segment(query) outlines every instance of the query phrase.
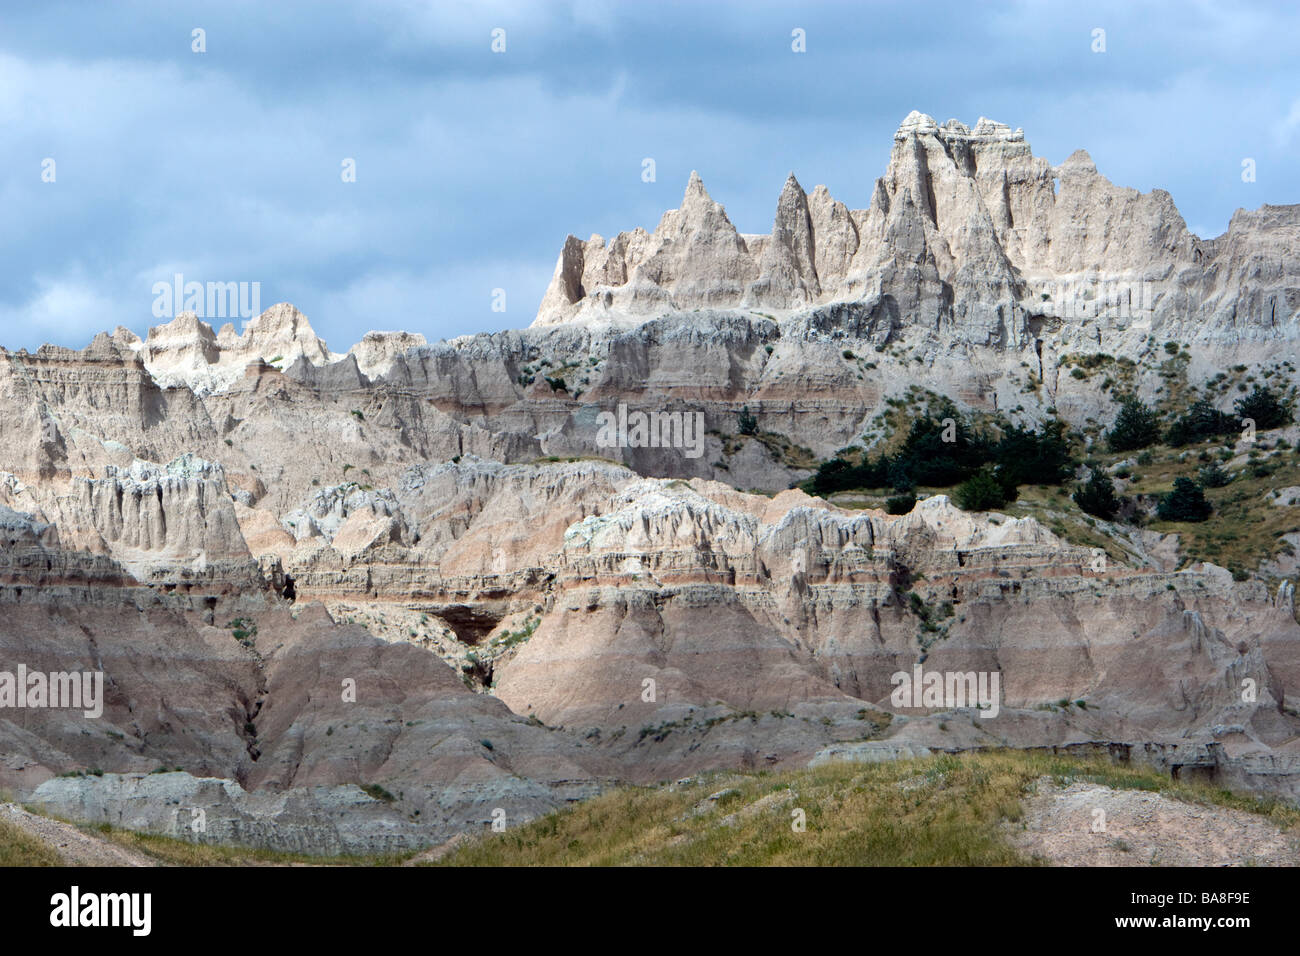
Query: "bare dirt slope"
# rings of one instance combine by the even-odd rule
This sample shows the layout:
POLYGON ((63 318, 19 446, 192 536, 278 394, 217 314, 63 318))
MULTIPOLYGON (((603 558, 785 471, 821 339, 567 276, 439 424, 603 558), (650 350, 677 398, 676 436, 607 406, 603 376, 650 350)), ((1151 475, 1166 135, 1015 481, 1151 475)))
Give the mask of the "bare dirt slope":
POLYGON ((54 851, 68 866, 157 866, 157 862, 142 854, 137 853, 85 832, 75 826, 31 813, 16 804, 0 803, 0 819, 31 835, 54 851))
POLYGON ((1187 803, 1156 793, 1134 790, 1118 790, 1099 784, 1077 781, 1063 787, 1044 776, 1025 803, 1025 816, 1018 824, 1008 824, 1013 845, 1029 855, 1057 866, 1294 866, 1300 863, 1300 845, 1267 818, 1240 810, 1187 803))

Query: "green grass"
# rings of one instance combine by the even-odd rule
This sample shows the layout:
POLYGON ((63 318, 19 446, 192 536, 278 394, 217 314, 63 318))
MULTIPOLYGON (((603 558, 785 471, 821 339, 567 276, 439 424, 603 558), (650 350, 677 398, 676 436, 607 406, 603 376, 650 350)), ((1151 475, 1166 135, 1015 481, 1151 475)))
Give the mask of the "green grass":
MULTIPOLYGON (((1300 506, 1277 506, 1266 497, 1271 490, 1300 485, 1300 464, 1293 450, 1274 448, 1276 438, 1266 435, 1260 441, 1257 461, 1269 470, 1269 474, 1256 474, 1250 465, 1232 467, 1233 480, 1225 487, 1204 489, 1215 510, 1205 522, 1169 522, 1148 516, 1140 526, 1154 531, 1179 534, 1183 565, 1205 560, 1245 576, 1257 574, 1262 561, 1290 551, 1282 535, 1300 531, 1300 506)), ((1013 517, 1032 517, 1073 545, 1104 549, 1112 560, 1130 564, 1129 547, 1107 533, 1103 523, 1082 512, 1070 497, 1077 483, 1069 480, 1060 486, 1020 486, 1016 501, 999 510, 1013 517)), ((1145 461, 1131 469, 1138 477, 1121 494, 1159 496, 1169 492, 1178 476, 1195 480, 1208 459, 1219 460, 1224 447, 1235 443, 1235 435, 1178 448, 1158 444, 1142 452, 1095 452, 1088 456, 1104 467, 1142 455, 1145 461)), ((878 489, 836 492, 826 498, 844 509, 883 508, 892 491, 878 489)), ((953 495, 955 488, 917 488, 920 493, 953 495)))
MULTIPOLYGON (((1255 476, 1250 466, 1231 468, 1235 480, 1222 488, 1206 488, 1204 493, 1215 509, 1205 522, 1171 522, 1150 518, 1143 526, 1162 533, 1178 533, 1185 562, 1207 561, 1232 570, 1254 574, 1262 561, 1288 548, 1281 535, 1300 530, 1300 506, 1276 506, 1265 496, 1274 489, 1300 485, 1300 465, 1292 451, 1262 447, 1275 444, 1272 437, 1261 440, 1257 459, 1271 470, 1271 474, 1255 476)), ((1147 449, 1151 461, 1134 469, 1139 478, 1123 494, 1161 495, 1171 490, 1176 477, 1185 477, 1196 480, 1205 458, 1218 458, 1223 448, 1236 440, 1234 435, 1224 440, 1208 441, 1176 449, 1161 445, 1147 449)), ((1098 459, 1107 465, 1135 456, 1137 452, 1101 454, 1098 459)), ((1071 501, 1065 508, 1081 515, 1071 501)))
MULTIPOLYGON (((1196 523, 1151 521, 1152 530, 1181 533, 1184 551, 1195 560, 1207 560, 1225 567, 1253 572, 1262 560, 1281 551, 1286 544, 1279 540, 1281 535, 1300 530, 1300 507, 1275 505, 1265 497, 1271 490, 1300 484, 1300 470, 1292 453, 1286 451, 1268 458, 1268 452, 1261 452, 1260 460, 1275 469, 1270 475, 1256 477, 1248 464, 1244 469, 1234 469, 1235 479, 1225 487, 1205 489, 1206 497, 1215 508, 1208 521, 1196 523)), ((1138 485, 1138 491, 1164 491, 1171 487, 1175 477, 1184 476, 1195 479, 1200 463, 1197 452, 1203 449, 1216 450, 1222 446, 1212 444, 1191 446, 1192 454, 1183 463, 1158 461, 1138 485)))
POLYGON ((507 630, 493 638, 490 646, 494 650, 506 651, 530 639, 541 622, 541 617, 529 617, 520 630, 516 631, 507 630))
MULTIPOLYGON (((792 468, 815 470, 819 462, 816 456, 810 449, 795 443, 785 436, 775 432, 759 431, 747 437, 764 445, 774 460, 792 468)), ((737 436, 735 450, 738 450, 740 438, 737 436)), ((724 455, 733 453, 724 450, 724 455)))
POLYGON ((1086 760, 1035 753, 1000 751, 879 764, 839 764, 784 773, 714 773, 680 789, 662 787, 624 788, 501 833, 485 833, 445 857, 438 865, 516 866, 521 865, 843 865, 854 866, 1027 865, 1035 863, 1007 844, 1003 823, 1021 819, 1023 798, 1044 775, 1063 785, 1080 779, 1116 788, 1158 791, 1185 801, 1231 807, 1265 815, 1284 828, 1294 829, 1300 821, 1300 809, 1197 785, 1175 783, 1154 769, 1116 765, 1103 758, 1086 760), (794 832, 792 810, 803 809, 807 819, 805 832, 794 832))
POLYGON ((376 783, 362 785, 361 789, 373 798, 379 800, 390 803, 395 802, 396 797, 381 785, 376 783))
MULTIPOLYGON (((682 787, 625 787, 501 833, 483 833, 441 860, 438 865, 850 865, 854 866, 1029 865, 1036 863, 1007 844, 1004 823, 1021 819, 1023 799, 1043 776, 1062 786, 1078 781, 1161 793, 1186 802, 1254 812, 1293 834, 1300 830, 1300 808, 1276 800, 1243 795, 1207 785, 1175 782, 1152 768, 1114 764, 1105 758, 1085 759, 1022 751, 990 751, 878 764, 839 764, 779 773, 712 772, 682 787), (792 829, 792 810, 802 810, 807 823, 803 833, 792 829)), ((162 865, 193 866, 386 866, 403 864, 415 853, 324 857, 243 847, 207 845, 100 824, 81 826, 84 831, 145 856, 162 865)), ((0 820, 0 866, 61 865, 57 853, 15 826, 0 820)))
POLYGON ((1070 497, 1075 483, 1068 482, 1061 486, 1020 486, 1017 501, 1000 510, 1011 517, 1032 517, 1045 527, 1070 544, 1091 549, 1099 548, 1105 551, 1110 559, 1126 563, 1131 559, 1128 553, 1116 540, 1102 530, 1096 519, 1081 511, 1070 497))
POLYGON ((0 820, 0 867, 62 866, 63 862, 55 850, 22 829, 7 821, 0 820))
POLYGON ((153 834, 143 834, 120 830, 115 830, 106 836, 113 842, 151 857, 164 865, 201 866, 298 865, 327 866, 389 866, 398 865, 414 854, 394 854, 374 856, 315 856, 244 847, 197 844, 153 834))

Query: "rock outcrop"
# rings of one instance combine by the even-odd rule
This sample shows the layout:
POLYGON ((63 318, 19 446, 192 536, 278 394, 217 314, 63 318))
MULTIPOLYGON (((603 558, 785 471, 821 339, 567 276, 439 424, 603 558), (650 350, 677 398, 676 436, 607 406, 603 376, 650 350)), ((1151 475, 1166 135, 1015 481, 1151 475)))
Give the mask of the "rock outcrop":
POLYGON ((191 312, 183 312, 170 322, 150 329, 148 337, 137 346, 155 380, 164 386, 187 385, 199 394, 229 386, 244 375, 246 366, 257 359, 285 369, 301 358, 314 365, 323 365, 338 359, 315 334, 305 316, 291 305, 281 302, 249 321, 242 333, 236 333, 233 324, 227 323, 215 335, 210 325, 191 312))
MULTIPOLYGON (((675 310, 730 308, 790 313, 816 305, 851 301, 898 316, 905 325, 937 330, 968 345, 1016 348, 1031 344, 1044 324, 1099 325, 1182 339, 1295 335, 1295 315, 1300 302, 1300 271, 1295 253, 1300 236, 1300 207, 1269 207, 1235 216, 1227 233, 1216 239, 1192 236, 1166 191, 1144 194, 1109 183, 1082 149, 1055 166, 1032 153, 1022 131, 983 118, 973 127, 912 112, 896 131, 889 168, 876 184, 869 209, 849 210, 820 185, 808 196, 791 174, 781 192, 770 236, 740 236, 694 172, 679 209, 666 213, 654 232, 621 233, 612 240, 568 238, 534 325, 619 322, 675 310)), ((1133 347, 1141 337, 1121 336, 1133 347)))
MULTIPOLYGON (((863 211, 787 179, 768 236, 740 235, 697 176, 655 229, 567 242, 534 327, 429 344, 418 333, 372 332, 345 354, 331 352, 292 305, 273 305, 238 334, 184 313, 140 339, 121 328, 86 347, 0 353, 0 671, 102 673, 103 716, 63 708, 0 708, 0 786, 70 816, 174 833, 173 809, 204 810, 209 828, 180 835, 318 852, 388 851, 436 843, 504 816, 512 824, 620 781, 652 782, 722 767, 769 767, 1003 746, 1110 752, 1291 799, 1300 798, 1299 720, 1287 691, 1300 683, 1300 633, 1284 550, 1247 576, 1186 559, 1175 536, 1096 526, 1124 559, 1104 562, 1033 518, 960 511, 942 493, 924 497, 908 515, 839 507, 792 487, 842 447, 886 440, 885 418, 927 391, 967 412, 1031 424, 1052 410, 1089 443, 1115 409, 1121 386, 1149 399, 1231 369, 1286 387, 1295 382, 1300 210, 1285 205, 1238 213, 1224 237, 1191 236, 1167 195, 1113 187, 1080 151, 1056 167, 1033 155, 1021 132, 983 119, 972 128, 912 113, 896 133, 890 165, 863 211), (896 700, 898 674, 998 674, 993 701, 896 700)), ((1229 466, 1249 467, 1249 450, 1236 448, 1229 466)))

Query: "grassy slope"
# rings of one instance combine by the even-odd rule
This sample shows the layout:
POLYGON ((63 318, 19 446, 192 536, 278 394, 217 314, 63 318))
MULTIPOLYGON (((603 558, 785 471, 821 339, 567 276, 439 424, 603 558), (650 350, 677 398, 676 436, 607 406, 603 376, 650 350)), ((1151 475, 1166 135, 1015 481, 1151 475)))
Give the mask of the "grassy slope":
MULTIPOLYGON (((1295 449, 1277 447, 1275 436, 1263 433, 1248 465, 1229 468, 1235 478, 1227 487, 1204 490, 1215 511, 1208 521, 1199 523, 1168 522, 1150 518, 1141 526, 1157 532, 1180 534, 1184 563, 1205 560, 1232 570, 1240 576, 1255 575, 1263 561, 1291 548, 1280 536, 1300 530, 1300 509, 1275 506, 1264 497, 1271 490, 1300 485, 1300 460, 1295 449), (1265 465, 1271 474, 1255 476, 1251 464, 1265 465)), ((1289 361, 1251 369, 1237 365, 1193 389, 1187 378, 1188 353, 1172 347, 1162 348, 1151 338, 1149 352, 1138 364, 1120 362, 1107 355, 1065 355, 1060 359, 1062 374, 1103 382, 1103 389, 1115 397, 1132 390, 1139 372, 1158 373, 1163 382, 1155 402, 1165 428, 1199 397, 1227 405, 1256 385, 1280 386, 1285 372, 1295 372, 1289 361)), ((1016 502, 1002 511, 1015 516, 1033 516, 1060 536, 1080 546, 1103 549, 1114 559, 1124 562, 1125 548, 1107 532, 1106 524, 1083 513, 1069 497, 1077 483, 1068 480, 1062 487, 1023 486, 1016 502)), ((1123 494, 1161 495, 1171 490, 1175 477, 1197 479, 1199 469, 1213 458, 1226 464, 1238 436, 1234 434, 1181 448, 1158 445, 1146 450, 1151 462, 1132 469, 1137 479, 1123 494)), ((844 451, 849 461, 860 461, 866 444, 872 456, 899 450, 912 421, 924 412, 934 414, 941 396, 914 384, 905 394, 891 397, 867 429, 864 442, 844 451)), ((1110 423, 1091 420, 1082 430, 1097 440, 1090 451, 1077 444, 1074 453, 1107 466, 1139 456, 1141 452, 1108 453, 1103 435, 1110 423)), ((885 488, 834 493, 829 499, 844 508, 884 508, 886 499, 897 493, 885 488)), ((1021 370, 1010 377, 1029 394, 1041 388, 1029 362, 1020 362, 1021 370)), ((968 414, 968 422, 977 427, 988 426, 988 415, 968 414)), ((953 494, 953 488, 918 488, 920 492, 953 494)), ((894 357, 906 361, 905 348, 894 357)))
POLYGON ((55 866, 60 865, 61 859, 53 849, 40 840, 7 821, 0 820, 0 867, 55 866))
MULTIPOLYGON (((1235 479, 1225 487, 1204 489, 1215 510, 1206 522, 1193 523, 1148 519, 1141 527, 1163 533, 1178 533, 1185 564, 1201 560, 1253 575, 1261 562, 1289 549, 1281 535, 1300 531, 1300 507, 1275 506, 1266 496, 1271 490, 1300 485, 1300 461, 1293 450, 1276 448, 1274 439, 1264 437, 1259 444, 1256 461, 1272 471, 1267 475, 1255 477, 1249 464, 1228 469, 1235 479)), ((1107 531, 1107 524, 1083 513, 1069 496, 1077 485, 1069 480, 1061 486, 1021 486, 1016 502, 1000 510, 1015 517, 1032 516, 1059 536, 1076 545, 1105 549, 1111 558, 1127 563, 1124 549, 1107 531)), ((1146 450, 1151 462, 1132 468, 1136 480, 1122 494, 1159 496, 1171 490, 1177 476, 1195 479, 1209 458, 1220 460, 1224 442, 1212 441, 1177 449, 1159 445, 1146 450)), ((828 500, 843 508, 884 508, 886 499, 897 493, 886 488, 834 493, 828 500)), ((1099 452, 1089 456, 1105 466, 1137 457, 1141 452, 1099 452)), ((920 488, 924 494, 953 494, 953 488, 920 488)))
MULTIPOLYGON (((1150 518, 1142 527, 1162 533, 1178 533, 1185 563, 1203 560, 1240 572, 1254 574, 1262 561, 1290 548, 1280 537, 1287 533, 1300 531, 1300 509, 1274 505, 1266 496, 1271 490, 1300 485, 1300 464, 1291 450, 1274 448, 1272 441, 1261 441, 1257 461, 1272 470, 1270 474, 1256 477, 1249 465, 1229 469, 1235 478, 1227 487, 1203 489, 1215 510, 1206 522, 1171 522, 1150 518)), ((1121 559, 1122 551, 1105 532, 1105 524, 1083 513, 1068 496, 1075 484, 1067 483, 1063 489, 1029 486, 1020 489, 1018 502, 1004 510, 1009 514, 1034 517, 1051 530, 1075 544, 1105 548, 1112 557, 1121 559)), ((1159 445, 1146 450, 1150 463, 1133 468, 1134 481, 1123 494, 1161 495, 1171 490, 1177 476, 1195 479, 1208 458, 1218 459, 1223 443, 1208 442, 1177 449, 1159 445)), ((1138 452, 1097 454, 1096 459, 1106 465, 1137 457, 1138 452)))
MULTIPOLYGON (((1154 770, 1034 753, 1003 751, 869 765, 844 764, 780 773, 716 773, 693 779, 685 786, 624 788, 498 834, 485 832, 440 861, 440 865, 1009 865, 1034 863, 1007 845, 1002 824, 1021 817, 1021 801, 1037 779, 1046 775, 1063 784, 1082 779, 1118 788, 1156 791, 1190 802, 1226 806, 1263 814, 1287 830, 1300 827, 1300 808, 1195 785, 1175 783, 1154 770), (794 832, 792 810, 804 810, 807 829, 794 832)), ((82 829, 171 866, 398 865, 414 854, 361 857, 315 857, 238 847, 207 846, 100 825, 82 829)), ((9 824, 0 822, 0 866, 61 865, 54 851, 9 824)))
POLYGON ((441 865, 1010 865, 1033 863, 1008 846, 1002 834, 1002 822, 1020 819, 1021 800, 1036 779, 1047 774, 1063 784, 1081 779, 1114 787, 1158 791, 1183 800, 1234 807, 1267 815, 1284 828, 1300 825, 1300 809, 1207 788, 1175 783, 1154 770, 1024 752, 993 752, 870 765, 841 764, 778 774, 712 774, 682 788, 625 788, 503 833, 482 835, 442 860, 441 865), (796 807, 806 812, 806 832, 793 832, 791 814, 796 807))

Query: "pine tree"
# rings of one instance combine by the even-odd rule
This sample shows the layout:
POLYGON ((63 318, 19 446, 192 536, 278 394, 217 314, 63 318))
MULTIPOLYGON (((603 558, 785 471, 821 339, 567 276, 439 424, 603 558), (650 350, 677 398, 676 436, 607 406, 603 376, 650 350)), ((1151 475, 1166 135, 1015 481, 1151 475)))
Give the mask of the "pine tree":
POLYGON ((1123 400, 1114 426, 1107 436, 1109 447, 1114 451, 1125 451, 1145 448, 1156 443, 1160 437, 1160 425, 1156 413, 1133 395, 1123 400))
POLYGON ((917 500, 914 494, 910 493, 889 497, 886 502, 886 510, 889 515, 902 515, 910 513, 916 505, 917 500))
POLYGON ((1256 386, 1252 392, 1235 403, 1234 409, 1239 419, 1253 419, 1256 429, 1262 430, 1281 427, 1291 423, 1292 415, 1289 401, 1280 400, 1268 386, 1256 386))
POLYGON ((1072 497, 1076 504, 1085 512, 1094 516, 1109 520, 1119 511, 1120 503, 1115 494, 1114 482, 1108 473, 1098 468, 1092 468, 1089 480, 1075 491, 1072 497))
POLYGON ((1202 399, 1193 403, 1186 413, 1176 420, 1170 427, 1165 437, 1166 442, 1173 447, 1179 447, 1235 431, 1238 425, 1232 416, 1218 410, 1209 402, 1202 399))
POLYGON ((990 466, 985 466, 957 487, 955 494, 956 504, 965 511, 986 511, 1005 507, 1009 500, 1008 491, 990 466))
POLYGON ((1157 514, 1160 519, 1170 521, 1200 522, 1206 520, 1212 511, 1212 505, 1205 497, 1202 488, 1190 479, 1185 477, 1179 477, 1175 481, 1173 490, 1162 497, 1158 505, 1157 514))

